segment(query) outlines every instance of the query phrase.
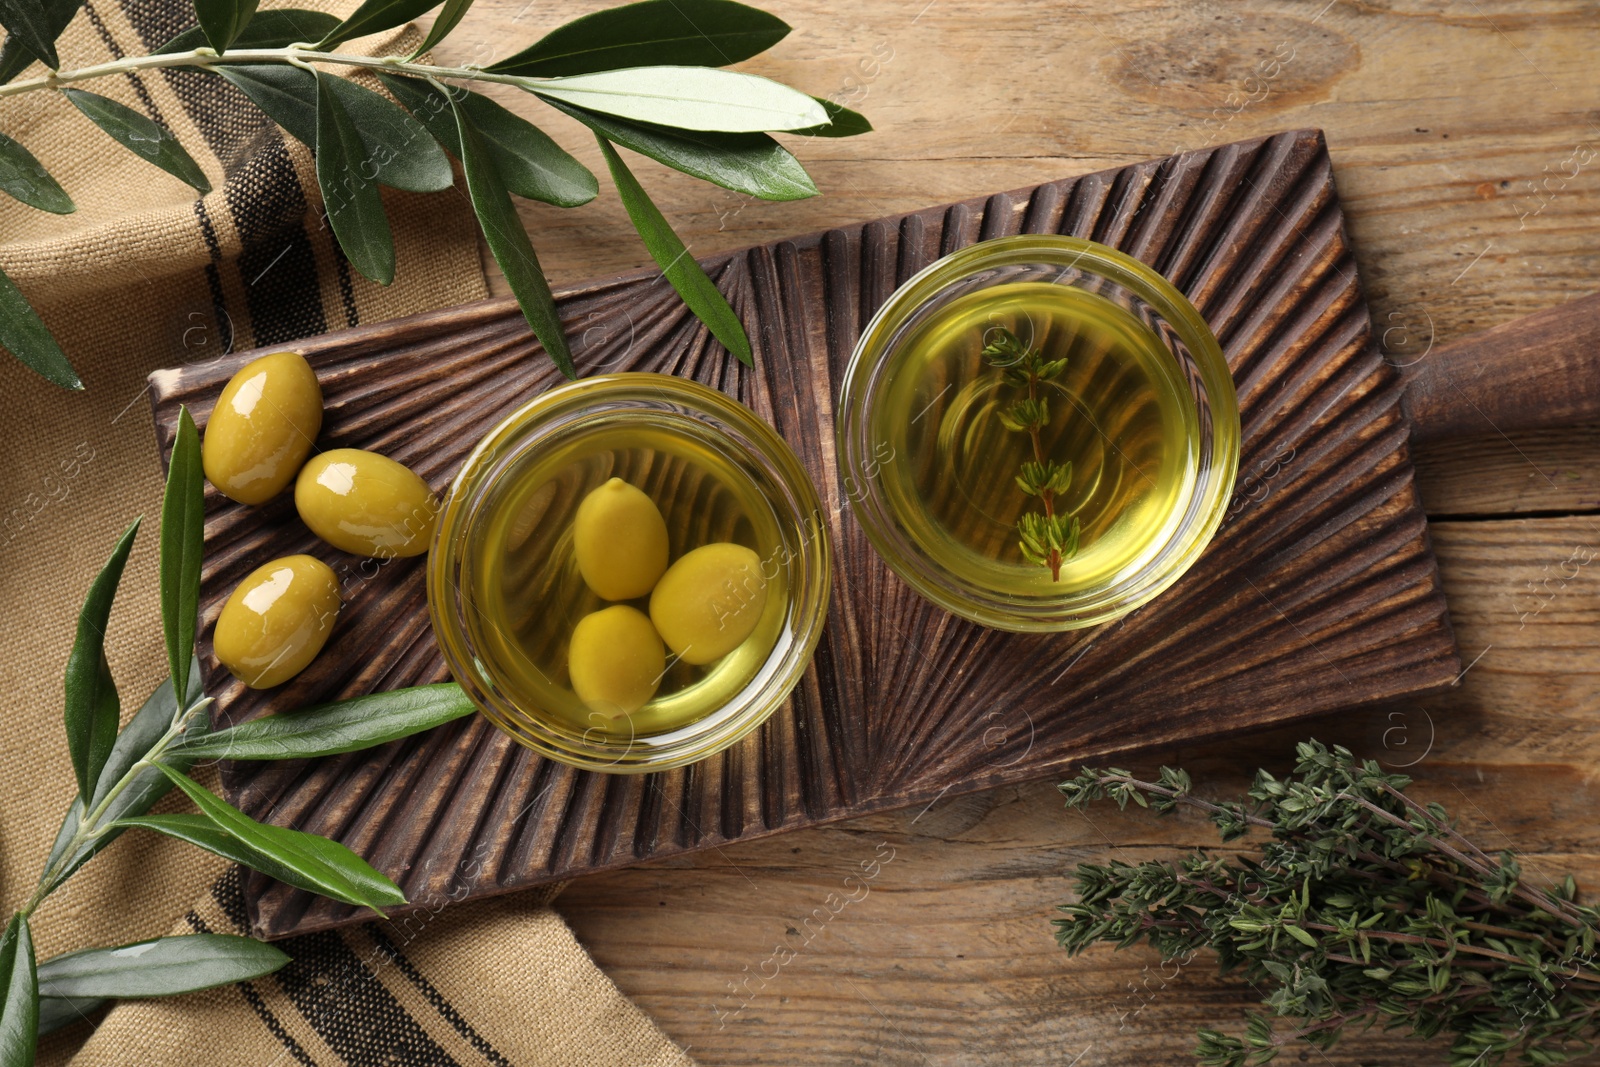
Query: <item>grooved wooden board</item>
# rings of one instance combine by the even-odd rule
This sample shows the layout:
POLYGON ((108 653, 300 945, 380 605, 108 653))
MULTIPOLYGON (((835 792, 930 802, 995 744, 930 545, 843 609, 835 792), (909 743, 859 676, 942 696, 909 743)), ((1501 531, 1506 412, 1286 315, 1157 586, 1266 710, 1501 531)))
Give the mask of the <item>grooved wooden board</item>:
MULTIPOLYGON (((696 766, 649 776, 590 775, 538 759, 476 717, 371 751, 311 762, 224 764, 224 792, 253 816, 339 838, 395 878, 419 908, 1054 773, 1084 758, 1238 731, 1449 686, 1460 670, 1411 469, 1396 377, 1375 352, 1321 133, 1295 131, 748 249, 705 264, 745 321, 758 355, 753 372, 729 360, 656 274, 633 274, 558 293, 581 373, 638 368, 684 374, 729 392, 777 427, 815 477, 827 508, 837 569, 828 627, 812 666, 786 706, 745 743, 696 766), (1240 393, 1244 439, 1240 495, 1216 541, 1189 575, 1152 604, 1108 627, 1059 635, 1002 635, 951 617, 916 598, 873 553, 849 513, 832 453, 832 399, 859 329, 899 283, 940 255, 980 239, 1021 231, 1091 236, 1149 262, 1187 293, 1221 340, 1240 393)), ((317 542, 299 522, 287 495, 260 508, 242 508, 208 491, 201 652, 220 718, 229 722, 309 702, 445 678, 426 620, 421 559, 378 564, 345 556, 317 542), (208 630, 232 585, 265 559, 302 550, 327 559, 344 578, 345 612, 327 651, 298 679, 265 695, 244 690, 214 663, 208 630)), ((512 304, 491 302, 319 337, 295 346, 316 366, 328 404, 320 446, 373 448, 406 462, 441 490, 481 433, 558 378, 512 304)), ((252 353, 151 375, 158 437, 168 451, 179 404, 203 424, 223 383, 252 353)), ((361 919, 356 911, 253 876, 248 887, 257 933, 275 938, 361 919)))

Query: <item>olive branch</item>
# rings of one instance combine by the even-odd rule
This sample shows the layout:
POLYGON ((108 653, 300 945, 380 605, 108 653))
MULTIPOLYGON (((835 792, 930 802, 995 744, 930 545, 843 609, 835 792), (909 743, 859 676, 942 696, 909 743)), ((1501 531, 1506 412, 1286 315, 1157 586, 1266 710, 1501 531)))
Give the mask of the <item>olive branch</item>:
POLYGON ((282 950, 246 937, 205 933, 165 937, 115 948, 91 948, 36 962, 29 920, 44 900, 127 829, 142 829, 177 838, 307 891, 375 910, 408 903, 399 887, 347 848, 314 834, 256 822, 187 775, 200 760, 312 758, 365 749, 468 715, 474 707, 456 684, 396 690, 261 718, 211 731, 195 653, 203 531, 203 488, 199 435, 187 411, 182 409, 168 473, 160 526, 160 594, 162 623, 171 677, 156 689, 120 731, 121 703, 103 647, 112 603, 140 525, 137 520, 123 533, 85 598, 64 677, 64 722, 77 788, 34 891, 0 934, 0 1067, 32 1065, 38 1036, 82 1019, 111 998, 167 996, 262 976, 290 962, 282 950), (199 813, 148 814, 174 786, 188 796, 199 813))
POLYGON ((1025 512, 1018 520, 1019 547, 1025 559, 1034 564, 1049 567, 1053 581, 1059 581, 1061 565, 1077 554, 1081 528, 1077 517, 1057 514, 1056 496, 1071 487, 1072 463, 1058 463, 1044 456, 1040 433, 1050 422, 1048 402, 1041 394, 1041 385, 1058 377, 1068 364, 1065 359, 1047 361, 1040 350, 1025 344, 1007 327, 995 327, 980 354, 989 365, 1000 370, 1003 382, 1025 390, 1027 394, 1000 412, 998 418, 1007 429, 1028 434, 1034 459, 1025 462, 1015 480, 1022 493, 1040 499, 1043 512, 1025 512))
MULTIPOLYGON (((438 6, 440 0, 367 0, 347 19, 300 8, 257 11, 257 0, 194 0, 198 24, 150 54, 62 71, 55 45, 83 0, 0 0, 0 98, 35 91, 59 92, 110 138, 204 194, 212 187, 203 171, 170 130, 121 103, 78 87, 78 83, 150 69, 196 69, 227 80, 290 135, 313 149, 327 223, 345 256, 360 274, 383 286, 394 280, 395 250, 379 186, 422 193, 448 190, 456 180, 449 156, 459 161, 479 227, 534 334, 565 376, 577 375, 552 295, 512 196, 569 209, 589 202, 599 193, 596 176, 533 124, 459 83, 498 82, 522 89, 588 128, 596 138, 630 220, 670 284, 722 345, 746 365, 753 362, 750 342, 739 319, 615 150, 619 145, 693 176, 763 200, 799 200, 819 192, 799 161, 768 132, 835 137, 869 132, 870 123, 849 109, 756 75, 717 69, 758 55, 785 37, 791 27, 770 14, 730 0, 645 0, 577 18, 503 60, 483 66, 443 66, 419 61, 457 27, 473 0, 446 0, 425 40, 409 54, 369 56, 334 50, 343 42, 396 28, 438 6), (331 72, 339 67, 373 71, 394 100, 331 72), (15 80, 35 60, 49 68, 41 77, 15 80)), ((66 389, 84 388, 67 357, 11 279, 0 271, 0 345, 42 376, 66 389)), ((35 209, 62 214, 75 210, 69 194, 22 144, 0 131, 0 190, 35 209)))

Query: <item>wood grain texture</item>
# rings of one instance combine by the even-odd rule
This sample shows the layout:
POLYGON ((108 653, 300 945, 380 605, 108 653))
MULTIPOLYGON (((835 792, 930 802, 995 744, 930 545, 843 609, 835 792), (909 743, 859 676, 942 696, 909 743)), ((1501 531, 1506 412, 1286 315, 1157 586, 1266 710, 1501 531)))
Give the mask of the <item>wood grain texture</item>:
MULTIPOLYGON (((1411 468, 1395 373, 1373 349, 1324 144, 1316 131, 1296 131, 750 249, 706 264, 747 324, 759 357, 753 372, 730 361, 658 277, 632 276, 583 286, 561 297, 569 334, 598 339, 575 352, 579 370, 652 369, 694 377, 734 395, 778 428, 813 475, 829 508, 836 577, 828 628, 810 670, 785 707, 745 743, 689 768, 647 776, 597 776, 539 760, 475 718, 379 749, 312 763, 224 764, 225 793, 250 814, 340 839, 396 879, 414 904, 491 893, 1059 772, 1078 759, 1242 730, 1448 686, 1458 667, 1411 468), (1059 636, 990 632, 931 608, 893 578, 849 516, 832 450, 831 401, 861 325, 898 284, 937 257, 981 238, 1022 231, 1087 235, 1145 259, 1186 291, 1221 340, 1240 393, 1247 486, 1206 558, 1156 604, 1109 626, 1059 636)), ((441 490, 479 435, 556 378, 513 307, 491 303, 328 335, 296 346, 317 368, 327 402, 321 445, 374 448, 406 463, 441 490)), ((202 617, 208 628, 230 588, 266 556, 308 551, 343 569, 345 608, 339 628, 315 665, 282 689, 247 691, 218 667, 204 635, 200 647, 221 720, 233 722, 272 709, 445 677, 426 619, 421 561, 355 562, 315 542, 285 498, 251 509, 208 495, 202 617)), ((271 938, 357 920, 358 912, 257 877, 249 883, 256 931, 271 938)), ((221 385, 253 352, 151 376, 162 447, 167 449, 180 403, 203 425, 221 385)))

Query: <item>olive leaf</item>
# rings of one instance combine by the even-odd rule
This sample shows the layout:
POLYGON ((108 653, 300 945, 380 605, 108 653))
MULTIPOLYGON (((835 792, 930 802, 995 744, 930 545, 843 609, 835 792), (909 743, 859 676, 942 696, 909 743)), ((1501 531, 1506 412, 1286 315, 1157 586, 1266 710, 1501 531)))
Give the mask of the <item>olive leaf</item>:
POLYGON ((361 172, 357 164, 363 148, 360 136, 330 83, 342 79, 319 73, 315 75, 317 94, 316 171, 327 217, 338 242, 353 266, 363 275, 384 286, 393 281, 395 259, 393 240, 376 181, 361 172))
POLYGON ((871 132, 873 128, 869 121, 861 114, 825 98, 815 97, 816 101, 823 107, 831 121, 827 124, 790 131, 794 135, 838 138, 856 136, 871 132))
POLYGON ((649 124, 634 123, 552 100, 547 102, 610 140, 683 172, 737 192, 772 201, 797 200, 817 195, 818 189, 795 157, 766 133, 724 133, 674 130, 649 124))
POLYGON ((472 5, 473 0, 446 0, 421 45, 410 55, 413 60, 428 52, 447 37, 459 23, 472 5))
POLYGON ((414 19, 438 4, 440 0, 366 0, 358 9, 316 43, 319 49, 326 49, 343 41, 391 29, 414 19))
MULTIPOLYGON (((293 44, 318 40, 341 22, 336 16, 317 11, 304 9, 273 9, 257 12, 233 40, 231 47, 242 49, 282 48, 293 44)), ((191 51, 207 44, 206 32, 198 25, 178 34, 150 54, 157 55, 191 51)))
POLYGON ((174 769, 162 766, 161 771, 196 803, 201 815, 151 815, 120 820, 122 825, 142 827, 183 839, 296 887, 351 904, 381 911, 382 907, 407 903, 403 894, 395 884, 346 847, 327 838, 257 822, 174 769))
POLYGON ((260 760, 315 758, 364 749, 433 728, 471 713, 475 707, 456 683, 440 684, 394 690, 262 717, 179 743, 169 751, 174 755, 191 760, 222 758, 260 760))
POLYGON ((79 615, 76 638, 65 668, 64 716, 69 749, 81 797, 91 797, 115 741, 120 714, 120 704, 104 651, 105 630, 114 597, 141 521, 136 519, 120 537, 109 559, 91 585, 79 615))
POLYGON ((800 129, 828 123, 828 114, 814 98, 774 81, 751 74, 700 67, 672 66, 648 66, 545 80, 518 81, 519 86, 547 100, 557 100, 618 117, 694 130, 742 132, 800 129))
POLYGON ((0 132, 0 190, 29 206, 55 214, 67 214, 76 210, 71 199, 56 181, 24 146, 0 132))
POLYGON ((720 67, 748 59, 782 40, 790 31, 789 25, 771 14, 730 0, 646 0, 596 12, 559 27, 531 46, 486 68, 491 72, 549 77, 664 64, 720 67))
POLYGON ((54 26, 49 5, 40 3, 36 0, 0 0, 0 24, 36 57, 52 69, 59 67, 59 59, 54 41, 61 31, 54 26))
POLYGON ((435 192, 451 187, 454 177, 449 162, 440 147, 416 119, 379 94, 335 75, 318 76, 300 67, 256 64, 220 65, 214 70, 232 83, 275 122, 307 146, 316 149, 319 85, 325 84, 345 109, 360 138, 360 151, 355 157, 362 173, 376 176, 377 183, 412 192, 435 192))
POLYGON ((233 44, 256 14, 257 0, 195 0, 195 8, 200 26, 212 48, 222 53, 233 44))
POLYGON ((462 146, 450 100, 456 101, 483 138, 484 144, 510 193, 566 208, 590 202, 598 193, 598 181, 589 170, 535 126, 483 95, 455 88, 446 91, 421 80, 383 73, 378 76, 386 86, 441 145, 459 158, 462 146))
POLYGON ((80 1021, 85 1021, 92 1013, 109 1002, 104 998, 65 998, 40 995, 39 1001, 37 1026, 40 1037, 80 1021))
MULTIPOLYGON (((45 30, 52 42, 59 37, 75 16, 84 0, 12 0, 19 5, 28 5, 41 11, 45 30)), ((41 58, 14 33, 8 36, 0 50, 0 85, 8 82, 35 60, 41 58)))
POLYGON ((462 153, 461 160, 472 205, 489 248, 513 292, 531 329, 564 375, 575 379, 576 372, 563 328, 549 286, 502 177, 483 139, 458 103, 452 99, 462 153))
POLYGON ((92 122, 123 146, 204 194, 210 192, 211 186, 200 167, 184 149, 171 131, 132 109, 111 99, 81 89, 63 88, 61 92, 92 122))
POLYGON ((751 346, 743 326, 723 295, 690 255, 686 247, 639 184, 609 141, 596 135, 626 210, 650 253, 676 291, 719 341, 743 363, 753 365, 751 346))
POLYGON ((0 345, 33 371, 54 384, 72 390, 82 390, 84 386, 51 333, 8 276, 0 270, 0 345))
POLYGON ((94 948, 54 957, 39 964, 36 978, 41 995, 56 998, 140 998, 169 996, 252 979, 274 972, 290 961, 290 957, 275 947, 245 936, 198 933, 163 937, 116 947, 94 948))
POLYGON ((0 1016, 0 1067, 29 1067, 33 1064, 37 1041, 39 1009, 35 960, 29 925, 25 915, 14 914, 0 939, 0 1016))
POLYGON ((197 429, 186 407, 180 407, 162 506, 160 534, 160 591, 163 623, 169 666, 175 691, 187 691, 196 633, 203 544, 204 511, 201 447, 197 429))
MULTIPOLYGON (((160 684, 118 735, 87 805, 81 796, 72 800, 45 865, 46 891, 64 882, 70 875, 122 833, 122 828, 112 825, 91 842, 81 843, 72 856, 63 858, 86 813, 97 808, 114 785, 122 780, 162 737, 183 709, 193 706, 201 697, 200 663, 191 656, 188 688, 182 708, 175 700, 171 678, 160 684)), ((171 781, 154 767, 142 767, 108 805, 101 817, 102 825, 121 818, 144 814, 173 787, 171 781)), ((180 740, 199 740, 208 731, 204 715, 194 718, 180 740)), ((182 753, 169 750, 161 762, 184 771, 194 762, 182 753)))

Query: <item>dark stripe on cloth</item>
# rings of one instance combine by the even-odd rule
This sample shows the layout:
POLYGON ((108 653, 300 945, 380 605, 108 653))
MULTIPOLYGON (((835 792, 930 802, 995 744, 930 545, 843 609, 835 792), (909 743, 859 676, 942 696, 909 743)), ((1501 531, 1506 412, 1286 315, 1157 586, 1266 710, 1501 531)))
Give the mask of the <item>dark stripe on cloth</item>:
POLYGON ((337 933, 326 932, 299 936, 283 946, 293 959, 275 977, 308 1024, 352 1067, 460 1067, 457 1061, 438 1045, 337 933))
MULTIPOLYGON (((125 53, 107 27, 92 3, 85 2, 84 9, 97 33, 115 60, 125 59, 125 53)), ((133 87, 148 117, 164 127, 168 126, 161 112, 148 92, 139 75, 129 71, 124 75, 133 87)))
POLYGON ((219 267, 222 257, 220 245, 203 198, 195 200, 194 207, 198 223, 212 261, 205 267, 205 275, 221 343, 220 351, 224 354, 233 351, 235 340, 231 316, 227 310, 225 297, 222 287, 219 267))
POLYGON ((244 283, 256 346, 271 345, 325 332, 329 326, 324 314, 314 252, 304 224, 307 203, 285 143, 281 138, 257 152, 237 177, 225 185, 225 196, 242 242, 237 265, 244 283))
POLYGON ((499 1067, 512 1067, 511 1062, 474 1029, 459 1012, 400 950, 376 923, 367 928, 377 946, 452 1027, 478 1051, 489 1062, 499 1067))
MULTIPOLYGON (((268 1030, 296 1060, 307 1067, 317 1067, 316 1062, 294 1038, 288 1034, 276 1016, 266 1004, 251 982, 245 981, 234 985, 256 1013, 268 1030)), ((186 920, 197 933, 208 933, 212 932, 202 918, 193 910, 186 915, 186 920)), ((237 894, 240 880, 237 866, 213 887, 214 898, 222 881, 232 876, 237 894)), ((242 908, 242 896, 238 900, 242 908)))

